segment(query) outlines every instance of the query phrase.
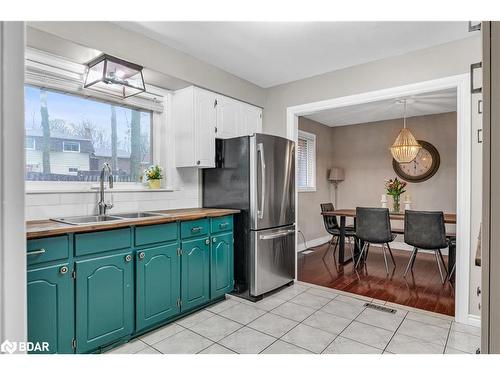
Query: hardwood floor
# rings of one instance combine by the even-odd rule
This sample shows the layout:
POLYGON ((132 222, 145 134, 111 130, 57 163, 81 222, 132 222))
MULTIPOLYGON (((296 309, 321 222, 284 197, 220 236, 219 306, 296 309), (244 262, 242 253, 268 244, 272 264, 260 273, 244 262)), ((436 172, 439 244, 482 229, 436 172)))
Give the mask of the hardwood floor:
MULTIPOLYGON (((357 272, 353 271, 352 261, 343 266, 338 266, 335 259, 332 246, 323 260, 323 256, 328 248, 328 244, 309 249, 314 251, 308 254, 299 253, 298 262, 298 279, 305 282, 337 289, 344 291, 434 312, 454 316, 455 302, 454 288, 449 281, 442 285, 434 254, 420 252, 417 257, 413 271, 403 279, 403 274, 410 256, 410 251, 393 250, 396 264, 396 268, 392 271, 392 263, 389 257, 390 275, 386 275, 383 257, 381 248, 371 247, 366 265, 360 265, 357 272)), ((347 243, 346 245, 346 254, 350 254, 347 243)))

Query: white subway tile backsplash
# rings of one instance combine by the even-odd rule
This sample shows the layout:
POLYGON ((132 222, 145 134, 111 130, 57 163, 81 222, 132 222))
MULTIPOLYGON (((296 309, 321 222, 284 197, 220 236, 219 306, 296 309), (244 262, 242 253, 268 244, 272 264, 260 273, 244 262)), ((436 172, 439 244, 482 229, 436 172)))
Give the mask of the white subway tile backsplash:
MULTIPOLYGON (((187 170, 181 170, 178 174, 178 186, 176 191, 154 191, 126 192, 106 191, 106 200, 112 202, 114 206, 109 212, 110 214, 124 212, 170 209, 201 207, 199 179, 199 171, 187 170)), ((96 192, 74 193, 46 193, 26 194, 26 220, 41 220, 54 217, 74 216, 92 214, 97 213, 97 203, 100 193, 96 192)))

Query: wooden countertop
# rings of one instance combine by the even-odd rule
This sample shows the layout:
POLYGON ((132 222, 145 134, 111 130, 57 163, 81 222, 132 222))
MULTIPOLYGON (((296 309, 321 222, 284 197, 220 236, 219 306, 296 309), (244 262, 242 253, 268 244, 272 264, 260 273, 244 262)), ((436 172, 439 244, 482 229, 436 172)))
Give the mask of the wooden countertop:
MULTIPOLYGON (((119 228, 130 226, 132 225, 137 226, 174 222, 179 220, 184 221, 212 217, 216 217, 239 213, 239 210, 229 209, 194 208, 188 209, 160 210, 147 212, 155 212, 169 215, 167 216, 157 216, 134 219, 125 219, 100 223, 96 223, 72 225, 49 220, 42 220, 28 221, 26 224, 26 231, 27 239, 33 239, 69 233, 85 232, 119 228)), ((111 217, 120 213, 110 213, 111 217)))

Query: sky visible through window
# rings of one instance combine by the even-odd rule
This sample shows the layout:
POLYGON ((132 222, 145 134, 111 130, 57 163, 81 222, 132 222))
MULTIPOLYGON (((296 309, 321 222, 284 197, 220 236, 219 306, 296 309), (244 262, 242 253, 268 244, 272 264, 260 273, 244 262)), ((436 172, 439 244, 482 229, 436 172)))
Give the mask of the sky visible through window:
POLYGON ((107 162, 112 165, 117 181, 138 181, 142 175, 142 171, 151 164, 151 112, 138 110, 77 96, 26 85, 25 92, 25 124, 27 145, 36 144, 35 150, 26 148, 26 171, 28 180, 87 181, 94 181, 103 163, 107 162), (65 152, 67 145, 78 143, 71 149, 80 151, 71 153, 65 152), (114 123, 116 132, 111 131, 114 123))

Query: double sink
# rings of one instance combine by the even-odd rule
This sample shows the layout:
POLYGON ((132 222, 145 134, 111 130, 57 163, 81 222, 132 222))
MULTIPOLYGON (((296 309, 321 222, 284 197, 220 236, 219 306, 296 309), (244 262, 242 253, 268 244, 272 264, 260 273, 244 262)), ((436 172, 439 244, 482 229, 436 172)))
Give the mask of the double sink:
POLYGON ((141 211, 139 212, 135 212, 119 214, 107 215, 93 215, 79 216, 60 218, 53 218, 50 220, 71 225, 88 224, 94 224, 112 221, 124 220, 131 219, 137 219, 155 217, 162 217, 171 216, 171 214, 150 212, 145 212, 141 211))

